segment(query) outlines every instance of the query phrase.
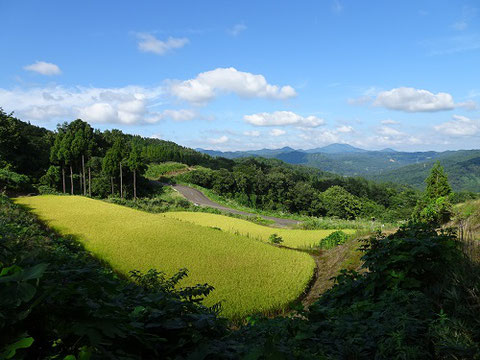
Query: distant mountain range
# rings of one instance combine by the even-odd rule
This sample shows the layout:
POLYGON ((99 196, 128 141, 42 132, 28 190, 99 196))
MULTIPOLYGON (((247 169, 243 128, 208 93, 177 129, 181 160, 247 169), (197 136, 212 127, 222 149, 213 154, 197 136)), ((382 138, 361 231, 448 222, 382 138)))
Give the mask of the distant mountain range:
POLYGON ((433 151, 421 152, 403 152, 388 148, 376 151, 365 150, 346 144, 332 144, 327 146, 318 148, 305 150, 286 147, 279 149, 266 149, 246 151, 225 152, 201 149, 195 150, 214 156, 226 157, 232 159, 244 157, 258 157, 275 158, 293 164, 304 165, 347 176, 361 176, 375 180, 408 184, 421 189, 424 185, 424 180, 436 159, 440 161, 449 175, 450 180, 455 190, 464 190, 480 192, 480 150, 466 150, 437 152, 433 151))

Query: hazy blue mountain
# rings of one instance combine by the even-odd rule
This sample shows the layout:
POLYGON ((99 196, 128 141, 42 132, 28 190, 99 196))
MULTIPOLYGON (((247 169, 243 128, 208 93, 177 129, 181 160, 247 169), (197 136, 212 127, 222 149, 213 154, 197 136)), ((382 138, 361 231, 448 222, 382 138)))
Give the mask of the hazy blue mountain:
POLYGON ((368 152, 368 151, 363 149, 357 148, 347 144, 334 143, 326 146, 307 150, 304 151, 307 153, 328 153, 332 154, 345 153, 361 153, 368 152))

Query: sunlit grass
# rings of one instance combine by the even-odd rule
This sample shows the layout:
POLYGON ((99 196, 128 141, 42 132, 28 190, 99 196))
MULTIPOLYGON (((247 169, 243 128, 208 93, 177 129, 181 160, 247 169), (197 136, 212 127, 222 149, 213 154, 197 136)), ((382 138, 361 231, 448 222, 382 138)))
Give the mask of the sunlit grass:
MULTIPOLYGON (((282 245, 294 248, 303 248, 318 245, 321 239, 325 238, 336 229, 324 230, 311 230, 291 229, 273 228, 260 225, 244 220, 221 215, 206 213, 178 212, 169 212, 164 214, 165 217, 172 218, 204 226, 213 227, 217 227, 229 233, 244 235, 256 239, 267 242, 270 236, 275 233, 284 239, 282 245)), ((341 230, 351 235, 356 230, 346 229, 341 230)))
MULTIPOLYGON (((296 299, 304 290, 313 274, 314 262, 310 255, 292 250, 278 248, 250 238, 178 220, 159 214, 152 214, 113 204, 78 196, 48 196, 17 198, 18 203, 28 206, 43 220, 53 228, 65 235, 74 235, 84 244, 85 248, 109 264, 121 273, 126 273, 134 269, 145 271, 152 268, 164 271, 171 276, 180 268, 188 268, 189 276, 181 285, 185 286, 200 283, 207 283, 214 286, 215 290, 207 299, 206 304, 211 305, 219 301, 223 302, 223 315, 232 318, 239 318, 254 312, 269 312, 285 308, 287 304, 296 299)), ((198 212, 191 215, 203 215, 198 212)))

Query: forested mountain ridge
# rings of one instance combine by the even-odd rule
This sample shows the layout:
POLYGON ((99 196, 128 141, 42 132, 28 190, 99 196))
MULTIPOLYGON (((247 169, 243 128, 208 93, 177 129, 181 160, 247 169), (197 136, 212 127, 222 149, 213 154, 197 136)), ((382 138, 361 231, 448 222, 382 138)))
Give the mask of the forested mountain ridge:
POLYGON ((456 191, 465 191, 480 192, 480 150, 464 150, 466 151, 448 152, 443 153, 434 161, 428 161, 417 164, 413 164, 402 167, 398 169, 383 172, 369 178, 374 178, 378 181, 392 182, 410 185, 421 190, 425 187, 424 180, 437 159, 445 169, 452 187, 456 191))
POLYGON ((379 181, 392 182, 411 185, 420 188, 424 187, 423 180, 434 162, 438 160, 445 166, 453 187, 457 191, 480 191, 480 172, 476 165, 480 160, 480 150, 465 150, 438 152, 433 151, 421 152, 402 152, 391 149, 385 149, 378 151, 369 151, 352 147, 345 144, 333 144, 326 147, 308 150, 296 150, 289 148, 285 148, 274 150, 263 149, 258 151, 236 152, 227 152, 200 150, 203 152, 215 156, 223 156, 229 158, 237 158, 253 156, 258 156, 275 158, 291 164, 303 165, 318 168, 325 171, 347 176, 362 176, 379 181))

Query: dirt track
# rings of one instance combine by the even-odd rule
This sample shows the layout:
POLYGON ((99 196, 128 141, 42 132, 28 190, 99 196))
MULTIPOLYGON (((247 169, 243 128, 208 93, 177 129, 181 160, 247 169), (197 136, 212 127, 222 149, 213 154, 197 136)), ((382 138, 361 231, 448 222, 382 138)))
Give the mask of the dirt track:
POLYGON ((229 212, 235 214, 250 216, 259 216, 265 219, 274 221, 278 226, 285 227, 292 226, 300 223, 299 221, 261 215, 250 213, 233 209, 214 202, 206 197, 202 192, 193 188, 187 186, 181 185, 172 185, 173 190, 174 189, 184 196, 186 199, 199 206, 205 206, 218 209, 222 211, 229 212))

